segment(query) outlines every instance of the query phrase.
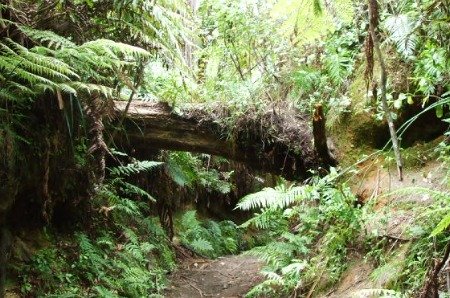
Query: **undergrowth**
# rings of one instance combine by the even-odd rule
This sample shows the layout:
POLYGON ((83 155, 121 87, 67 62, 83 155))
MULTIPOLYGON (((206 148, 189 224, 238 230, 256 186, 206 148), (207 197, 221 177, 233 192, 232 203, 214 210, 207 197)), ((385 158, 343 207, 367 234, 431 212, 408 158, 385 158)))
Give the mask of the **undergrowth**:
POLYGON ((262 233, 268 233, 272 241, 262 246, 256 247, 247 252, 265 261, 266 265, 262 272, 266 280, 252 289, 246 297, 257 297, 262 295, 281 296, 293 293, 305 293, 323 288, 337 281, 346 267, 348 255, 348 248, 352 246, 359 227, 360 209, 354 207, 356 199, 347 186, 343 185, 334 185, 332 174, 321 179, 315 178, 311 184, 292 187, 280 186, 276 188, 267 188, 258 193, 243 198, 238 207, 245 210, 261 207, 261 211, 241 226, 258 229, 262 233))
POLYGON ((184 245, 198 254, 210 258, 215 258, 222 255, 229 254, 235 254, 241 249, 242 233, 236 224, 231 221, 225 220, 227 221, 216 222, 212 220, 201 221, 197 218, 195 210, 191 210, 184 213, 178 221, 176 225, 180 242, 184 245))
POLYGON ((31 261, 20 268, 21 290, 23 295, 55 297, 146 297, 156 294, 161 294, 166 283, 166 273, 175 267, 174 256, 167 238, 157 218, 149 217, 149 202, 153 199, 146 191, 125 181, 124 177, 134 173, 150 170, 161 163, 145 161, 146 162, 134 162, 125 166, 114 167, 110 171, 110 178, 92 199, 92 212, 96 213, 88 230, 76 232, 71 236, 60 240, 57 234, 52 235, 50 240, 56 245, 41 250, 34 255, 31 261))

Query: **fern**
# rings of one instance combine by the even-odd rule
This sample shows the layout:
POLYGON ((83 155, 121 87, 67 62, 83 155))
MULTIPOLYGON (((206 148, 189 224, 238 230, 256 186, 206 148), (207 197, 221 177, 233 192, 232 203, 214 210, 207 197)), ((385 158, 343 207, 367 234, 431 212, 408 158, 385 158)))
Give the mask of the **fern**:
POLYGON ((325 66, 327 71, 333 83, 338 87, 344 80, 351 71, 351 60, 345 56, 345 53, 329 53, 325 58, 325 66))
POLYGON ((199 179, 197 168, 199 162, 190 153, 182 152, 174 152, 169 154, 166 165, 167 167, 167 171, 169 175, 175 183, 182 187, 186 186, 191 187, 195 181, 199 179))
POLYGON ((385 29, 390 33, 389 37, 392 42, 396 45, 397 49, 404 57, 408 57, 412 56, 416 47, 417 42, 417 38, 413 31, 414 29, 411 21, 406 14, 400 14, 396 15, 391 15, 387 17, 384 23, 385 29))
POLYGON ((189 246, 195 251, 200 253, 201 254, 207 254, 212 251, 214 250, 210 242, 202 238, 197 238, 190 242, 189 241, 189 246))
POLYGON ((95 286, 94 289, 97 293, 99 297, 107 298, 112 297, 121 297, 115 292, 111 291, 106 288, 102 286, 95 286))
POLYGON ((148 200, 152 202, 156 202, 156 199, 149 194, 148 192, 141 188, 133 184, 127 182, 121 181, 122 186, 123 186, 121 190, 127 195, 136 195, 143 198, 147 198, 148 200))
POLYGON ((34 29, 23 25, 19 25, 18 28, 27 36, 34 41, 44 45, 49 48, 55 49, 59 49, 67 47, 73 48, 77 46, 71 41, 51 31, 34 29))
POLYGON ((450 213, 447 213, 441 220, 431 233, 431 235, 429 235, 433 237, 444 232, 450 225, 450 213))
POLYGON ((129 176, 140 173, 141 172, 153 170, 155 168, 163 164, 162 162, 150 161, 135 161, 132 163, 128 164, 125 166, 121 166, 115 167, 111 169, 110 170, 111 175, 116 177, 125 176, 129 176))
POLYGON ((182 215, 181 219, 176 221, 178 233, 181 243, 190 248, 194 251, 206 257, 214 258, 224 254, 234 253, 238 251, 239 245, 240 234, 235 224, 228 221, 223 221, 218 223, 214 221, 201 222, 197 218, 195 209, 186 212, 182 215))
POLYGON ((247 228, 253 226, 258 229, 267 230, 271 229, 275 231, 280 231, 280 227, 285 226, 287 222, 285 218, 283 218, 281 210, 271 209, 263 209, 261 213, 257 213, 251 218, 242 224, 241 225, 242 228, 247 228))
POLYGON ((264 188, 262 191, 248 195, 241 199, 237 205, 235 209, 248 210, 259 208, 269 208, 281 209, 286 207, 292 204, 296 200, 302 197, 304 193, 304 187, 293 187, 286 190, 279 187, 277 188, 264 188))
POLYGON ((393 290, 383 289, 361 289, 363 290, 358 290, 354 292, 351 296, 352 298, 365 297, 396 298, 404 298, 408 297, 404 295, 403 294, 393 290))
POLYGON ((120 211, 121 211, 130 216, 135 216, 140 214, 140 209, 136 202, 131 201, 133 200, 125 199, 119 199, 117 202, 112 208, 117 210, 120 211))

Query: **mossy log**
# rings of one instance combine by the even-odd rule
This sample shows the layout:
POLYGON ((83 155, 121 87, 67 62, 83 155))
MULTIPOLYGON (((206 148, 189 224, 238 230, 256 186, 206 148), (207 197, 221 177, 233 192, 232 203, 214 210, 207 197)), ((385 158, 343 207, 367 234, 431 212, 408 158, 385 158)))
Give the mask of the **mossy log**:
MULTIPOLYGON (((248 113, 234 120, 234 125, 222 125, 224 119, 231 114, 226 108, 207 109, 201 105, 193 106, 179 113, 175 113, 167 104, 133 101, 130 106, 123 122, 124 127, 122 133, 117 133, 114 139, 116 145, 127 147, 131 146, 141 157, 155 149, 163 149, 204 153, 220 156, 247 164, 251 168, 277 174, 291 180, 296 179, 304 179, 310 175, 309 171, 328 166, 335 163, 334 159, 330 159, 329 150, 323 150, 323 145, 327 141, 320 140, 321 147, 318 151, 314 146, 314 136, 312 128, 312 117, 301 114, 293 108, 285 107, 272 107, 266 111, 258 111, 248 113)), ((115 118, 120 119, 124 114, 127 102, 115 101, 115 118)))

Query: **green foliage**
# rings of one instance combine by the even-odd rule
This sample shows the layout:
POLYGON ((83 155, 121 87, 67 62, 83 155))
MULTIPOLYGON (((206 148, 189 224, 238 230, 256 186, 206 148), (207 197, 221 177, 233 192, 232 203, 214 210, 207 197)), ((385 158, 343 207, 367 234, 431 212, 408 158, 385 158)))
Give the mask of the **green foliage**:
MULTIPOLYGON (((448 70, 450 67, 450 61, 448 58, 449 53, 446 49, 437 47, 430 42, 425 44, 424 48, 419 55, 417 63, 415 64, 414 75, 416 76, 413 78, 417 81, 418 87, 417 91, 427 96, 434 94, 436 86, 441 86, 449 88, 450 80, 450 76, 448 70)), ((428 97, 423 100, 426 102, 428 97)))
POLYGON ((222 255, 238 253, 241 233, 233 222, 229 221, 222 221, 218 223, 214 221, 210 220, 201 223, 197 218, 195 209, 184 213, 177 224, 178 236, 182 244, 188 247, 197 253, 204 256, 215 258, 222 255))
MULTIPOLYGON (((155 238, 156 234, 146 235, 129 228, 123 228, 122 235, 123 239, 117 238, 116 232, 102 231, 95 237, 79 232, 74 239, 67 240, 77 242, 77 247, 42 250, 34 256, 32 262, 24 267, 22 274, 24 282, 28 287, 22 289, 25 294, 30 294, 71 297, 93 295, 103 297, 138 297, 147 296, 153 293, 159 293, 163 290, 166 270, 172 268, 174 262, 164 263, 168 260, 157 261, 157 256, 162 253, 166 254, 170 252, 168 245, 155 238)), ((154 221, 147 220, 147 223, 153 225, 153 231, 157 226, 154 221)), ((163 234, 162 230, 157 232, 163 234)))
POLYGON ((236 209, 249 210, 259 208, 263 208, 270 207, 276 209, 283 209, 287 207, 293 203, 296 198, 302 195, 304 188, 300 187, 286 187, 282 184, 274 188, 264 188, 262 191, 250 194, 241 199, 239 203, 236 205, 236 209))
POLYGON ((228 180, 233 172, 221 173, 214 168, 210 168, 209 163, 211 160, 211 156, 205 155, 208 161, 208 165, 205 165, 200 156, 187 152, 170 152, 166 159, 166 168, 169 175, 176 184, 182 187, 189 187, 194 188, 194 186, 199 186, 206 189, 208 191, 216 191, 223 194, 228 194, 231 190, 231 184, 228 180))
POLYGON ((440 191, 417 187, 401 189, 392 193, 393 195, 400 194, 421 194, 430 196, 433 200, 433 203, 422 206, 414 206, 415 215, 411 226, 403 233, 412 239, 410 244, 405 251, 405 257, 397 257, 398 264, 395 260, 396 256, 392 255, 393 260, 389 259, 390 253, 395 247, 390 242, 385 239, 380 240, 378 235, 369 236, 366 240, 370 249, 367 255, 369 259, 374 260, 378 267, 372 274, 377 275, 383 274, 383 270, 388 270, 392 273, 393 267, 397 267, 397 273, 392 276, 389 285, 390 289, 402 292, 408 297, 416 295, 423 285, 426 280, 428 272, 433 265, 436 258, 442 258, 443 251, 448 243, 449 236, 447 231, 449 210, 448 203, 449 193, 444 191, 440 191))
POLYGON ((124 166, 118 166, 111 169, 111 175, 118 177, 122 176, 129 176, 135 174, 137 174, 144 171, 149 171, 163 164, 162 162, 150 161, 137 161, 137 160, 124 166))
POLYGON ((381 289, 362 289, 364 290, 359 290, 355 292, 355 295, 360 295, 366 297, 371 297, 390 298, 404 298, 408 297, 400 293, 393 290, 381 289))
POLYGON ((8 94, 24 94, 28 100, 46 91, 59 92, 76 96, 81 92, 98 92, 107 97, 113 97, 113 81, 110 76, 114 74, 119 77, 123 77, 118 74, 130 69, 137 60, 146 59, 150 54, 142 49, 121 43, 103 39, 87 42, 79 46, 60 36, 48 31, 41 31, 20 26, 22 33, 38 44, 34 48, 28 49, 9 39, 0 40, 1 49, 0 54, 2 63, 0 65, 3 74, 0 78, 2 80, 3 90, 2 97, 7 100, 18 101, 13 97, 8 97, 8 94))
POLYGON ((346 265, 346 251, 359 227, 359 210, 353 207, 355 198, 346 186, 334 186, 332 182, 332 176, 321 179, 316 179, 313 184, 290 188, 293 192, 287 196, 280 196, 279 192, 272 188, 272 191, 264 190, 251 205, 248 205, 248 198, 244 198, 247 202, 244 206, 265 207, 255 217, 246 222, 242 226, 257 228, 270 234, 271 242, 265 245, 251 249, 248 253, 257 256, 266 262, 266 266, 262 272, 267 279, 248 293, 249 298, 260 295, 285 295, 314 281, 325 273, 329 278, 328 283, 338 280, 346 265), (289 204, 281 203, 289 196, 289 204), (262 193, 272 199, 261 198, 262 193))
POLYGON ((349 80, 351 76, 356 59, 356 56, 361 48, 361 46, 358 42, 359 33, 354 23, 343 27, 338 27, 336 31, 329 33, 323 44, 315 44, 310 46, 305 52, 305 63, 301 65, 293 72, 291 80, 294 88, 292 93, 295 97, 295 103, 298 108, 307 112, 311 111, 316 104, 322 104, 326 111, 331 110, 336 114, 346 111, 351 102, 346 94, 349 80))
POLYGON ((450 66, 449 61, 450 48, 448 46, 450 39, 448 20, 448 15, 449 3, 445 1, 424 1, 419 3, 411 0, 397 1, 392 7, 386 8, 382 17, 384 20, 383 24, 388 33, 388 41, 394 43, 400 55, 413 65, 413 74, 412 79, 415 85, 412 89, 412 94, 418 94, 423 96, 423 104, 427 103, 429 96, 434 96, 437 92, 438 100, 441 94, 449 91, 450 76, 448 70, 450 66))
POLYGON ((69 245, 54 248, 44 249, 35 255, 31 263, 26 265, 22 269, 22 276, 24 284, 23 290, 25 294, 62 296, 67 297, 79 296, 118 297, 146 297, 156 293, 162 293, 166 280, 166 272, 174 268, 174 256, 167 238, 157 219, 148 217, 148 202, 143 202, 142 198, 153 199, 146 191, 124 180, 127 176, 152 169, 162 163, 146 161, 140 162, 136 161, 127 166, 121 166, 111 169, 111 177, 107 183, 102 186, 97 195, 93 200, 93 209, 98 210, 89 233, 83 232, 77 232, 74 237, 65 240, 69 245))
POLYGON ((389 33, 389 37, 396 46, 398 51, 405 57, 409 57, 413 55, 417 42, 417 38, 413 31, 414 25, 409 18, 407 14, 399 14, 397 15, 389 15, 385 20, 384 25, 389 33))

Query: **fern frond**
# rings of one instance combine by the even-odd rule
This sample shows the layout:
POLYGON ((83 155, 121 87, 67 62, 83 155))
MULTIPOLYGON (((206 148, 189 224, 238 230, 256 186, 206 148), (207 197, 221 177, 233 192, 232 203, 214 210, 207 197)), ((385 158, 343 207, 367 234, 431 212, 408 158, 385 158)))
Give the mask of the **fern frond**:
POLYGON ((106 98, 114 98, 115 90, 112 88, 102 85, 75 81, 65 84, 65 85, 75 90, 83 91, 89 94, 96 93, 96 92, 100 94, 106 98))
POLYGON ((246 253, 255 256, 262 260, 269 265, 271 269, 279 269, 286 266, 290 264, 291 261, 294 256, 295 249, 295 245, 289 243, 283 242, 272 242, 264 246, 256 247, 244 253, 246 253))
POLYGON ((265 188, 258 192, 245 196, 237 205, 235 209, 248 210, 259 208, 272 208, 281 209, 286 207, 290 205, 304 193, 304 187, 294 187, 287 190, 283 190, 278 188, 265 188))
POLYGON ((123 176, 129 176, 135 174, 137 174, 144 171, 149 171, 163 164, 162 162, 150 161, 136 161, 134 162, 129 164, 125 166, 118 166, 111 169, 110 170, 111 175, 118 177, 123 176))
POLYGON ((340 53, 334 53, 326 56, 325 61, 325 65, 328 73, 330 77, 334 84, 338 85, 341 84, 346 77, 346 73, 349 73, 350 69, 350 59, 349 59, 340 53))
POLYGON ((26 35, 33 40, 45 45, 49 48, 58 49, 65 47, 70 47, 72 48, 76 46, 73 42, 51 31, 42 30, 38 30, 22 25, 17 26, 22 32, 26 35))
POLYGON ((186 212, 185 212, 182 217, 181 220, 181 226, 187 228, 192 229, 200 226, 200 223, 197 218, 196 214, 196 210, 190 210, 186 212))
POLYGON ((272 229, 278 231, 280 227, 286 224, 286 220, 283 218, 281 209, 263 209, 261 213, 257 213, 251 218, 242 224, 241 225, 242 228, 246 228, 252 226, 256 227, 258 229, 264 230, 268 230, 272 229))
POLYGON ((281 273, 284 275, 294 276, 298 277, 303 270, 307 267, 307 262, 305 261, 300 261, 298 260, 297 262, 293 260, 294 261, 290 264, 286 266, 281 269, 281 273))
POLYGON ((417 41, 417 37, 413 32, 413 27, 411 21, 406 14, 401 14, 397 15, 391 15, 386 18, 384 25, 386 29, 390 34, 389 37, 391 41, 395 44, 398 50, 403 56, 408 57, 413 55, 416 45, 417 41))
POLYGON ((202 238, 198 238, 190 242, 189 245, 193 250, 198 252, 202 254, 208 253, 214 250, 210 242, 202 238))
POLYGON ((450 225, 450 213, 447 213, 438 224, 431 233, 430 236, 433 237, 438 235, 445 231, 450 225))
POLYGON ((111 40, 105 39, 98 39, 98 40, 87 42, 79 47, 81 49, 86 49, 91 50, 101 55, 106 55, 114 59, 118 59, 119 55, 125 58, 135 57, 136 58, 146 58, 150 57, 150 53, 144 49, 126 44, 125 43, 115 42, 111 40))
POLYGON ((123 181, 121 183, 123 187, 122 190, 125 194, 130 195, 138 195, 138 196, 146 198, 153 202, 156 202, 156 199, 149 194, 148 192, 137 186, 133 184, 123 181))
POLYGON ((121 199, 114 205, 114 209, 118 211, 121 211, 128 215, 132 215, 136 216, 140 215, 141 212, 139 206, 134 201, 127 199, 121 199))

